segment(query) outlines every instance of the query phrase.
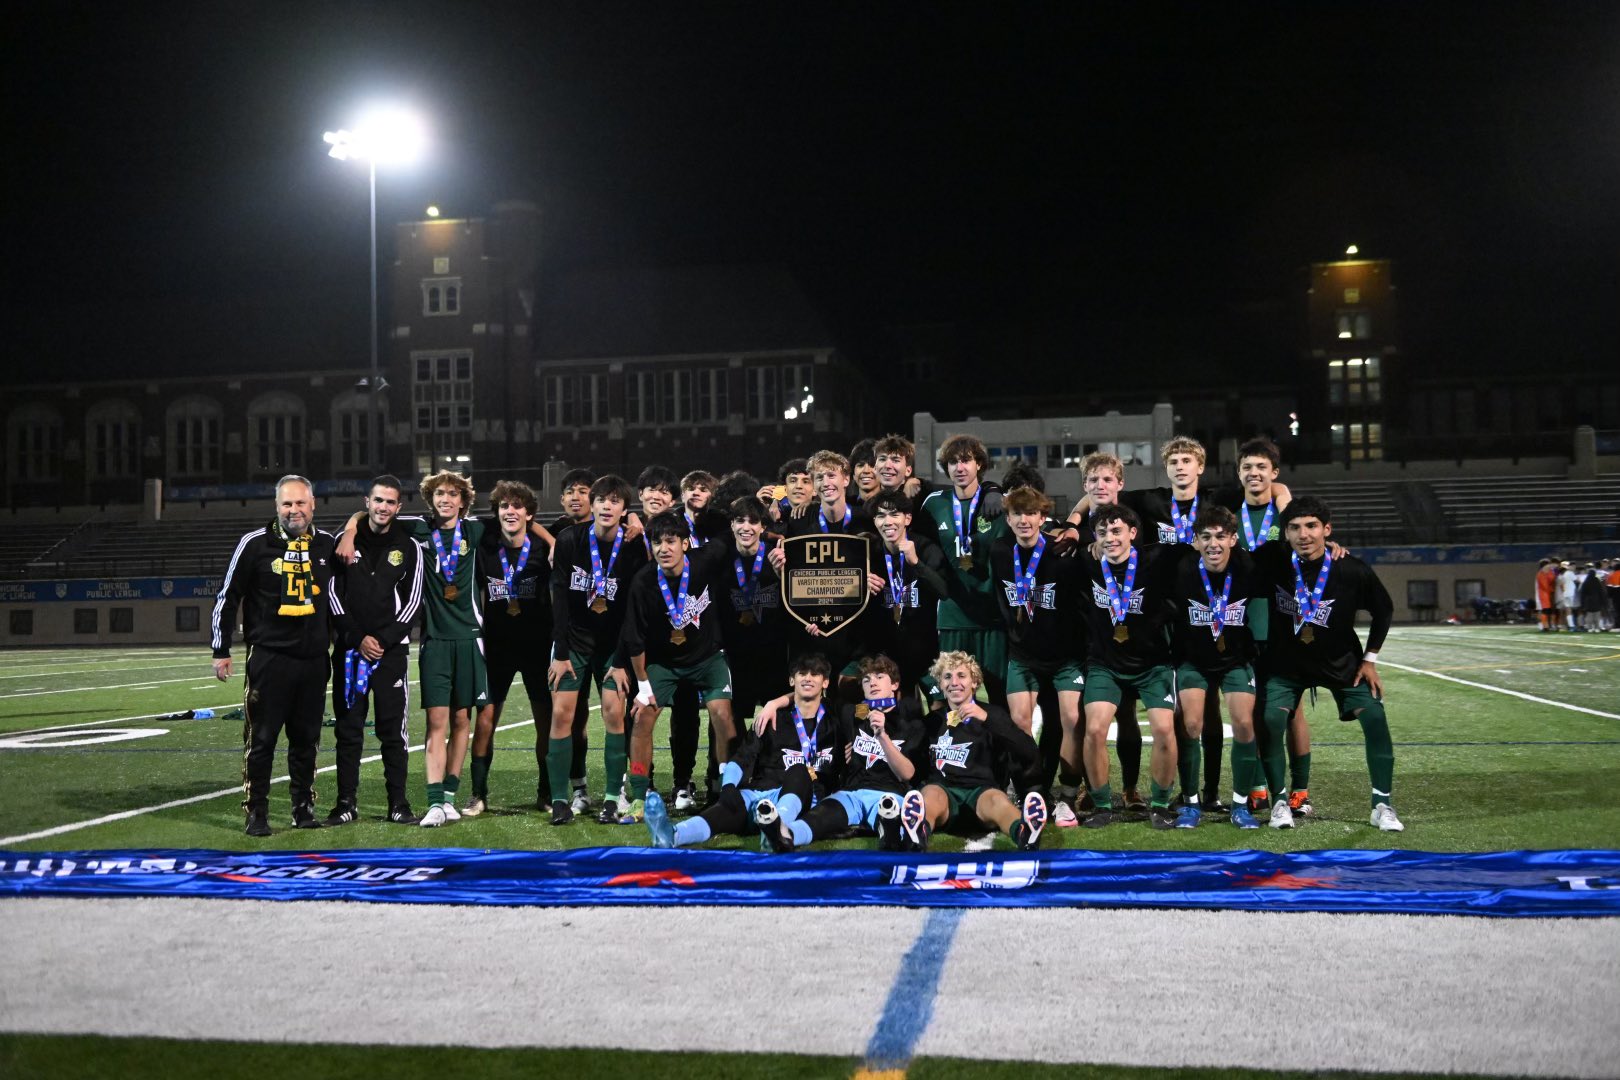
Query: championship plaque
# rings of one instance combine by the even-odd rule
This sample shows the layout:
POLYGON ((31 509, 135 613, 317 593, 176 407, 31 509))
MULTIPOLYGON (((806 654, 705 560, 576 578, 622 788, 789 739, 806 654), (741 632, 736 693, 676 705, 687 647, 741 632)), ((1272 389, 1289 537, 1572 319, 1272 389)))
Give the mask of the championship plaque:
POLYGON ((783 606, 791 616, 806 626, 815 625, 822 635, 831 635, 851 624, 865 608, 871 595, 867 578, 869 562, 869 538, 863 535, 833 534, 807 534, 783 540, 783 548, 786 559, 780 577, 783 606))

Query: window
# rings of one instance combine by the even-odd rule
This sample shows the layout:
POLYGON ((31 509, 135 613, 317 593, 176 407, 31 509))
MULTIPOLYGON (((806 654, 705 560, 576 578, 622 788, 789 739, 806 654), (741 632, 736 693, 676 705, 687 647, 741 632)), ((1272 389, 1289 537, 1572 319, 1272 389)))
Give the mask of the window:
POLYGON ((168 472, 173 476, 218 477, 221 472, 222 408, 216 400, 190 394, 171 403, 166 414, 166 424, 169 436, 167 451, 168 472))
POLYGON ((120 607, 109 609, 109 632, 117 634, 129 634, 134 632, 134 607, 120 607))
POLYGON ((662 373, 661 386, 662 421, 666 423, 690 423, 692 419, 692 372, 687 370, 667 370, 662 373))
POLYGON ((1047 445, 1046 450, 1047 461, 1046 468, 1055 469, 1077 467, 1082 457, 1080 443, 1055 443, 1047 445))
POLYGON ((607 397, 606 376, 601 373, 579 375, 578 416, 576 422, 578 426, 592 427, 605 425, 607 421, 607 397))
POLYGON ((1381 402, 1380 362, 1378 357, 1336 358, 1328 362, 1328 376, 1329 404, 1334 405, 1376 404, 1381 402))
POLYGON ((698 399, 697 416, 700 421, 711 423, 724 423, 729 417, 729 369, 722 367, 705 369, 698 372, 698 399))
POLYGON ((572 424, 572 401, 574 394, 574 376, 551 376, 546 379, 545 410, 545 426, 549 429, 556 429, 572 424))
POLYGON ((1438 582, 1433 579, 1415 579, 1407 582, 1407 608, 1415 610, 1438 608, 1438 582))
POLYGON ((97 634, 99 629, 98 609, 90 608, 76 608, 74 612, 74 634, 97 634))
POLYGON ((135 476, 139 468, 140 424, 139 411, 126 401, 103 401, 92 407, 87 414, 87 450, 91 476, 96 479, 104 479, 135 476))
POLYGON ((181 633, 188 633, 200 631, 200 608, 196 606, 183 606, 175 608, 175 631, 181 633))
POLYGON ((1456 608, 1465 610, 1471 608, 1474 600, 1486 596, 1484 579, 1457 579, 1454 584, 1454 600, 1456 608))
POLYGON ((29 609, 14 610, 9 613, 9 627, 11 636, 31 636, 33 632, 33 611, 29 609))
POLYGON ((782 418, 777 391, 777 368, 770 366, 760 366, 747 369, 748 419, 756 421, 774 421, 782 418))
POLYGON ((22 482, 52 481, 60 479, 62 444, 62 419, 55 410, 41 405, 22 406, 12 413, 7 425, 8 467, 12 479, 22 482))
POLYGON ((793 418, 787 415, 796 410, 796 418, 808 418, 814 406, 812 367, 809 363, 785 364, 781 370, 782 401, 784 418, 793 418))
POLYGON ((1335 316, 1335 325, 1336 335, 1339 340, 1366 340, 1371 337, 1370 314, 1364 309, 1340 309, 1335 316))
POLYGON ((371 458, 370 435, 372 417, 365 410, 345 409, 335 412, 334 429, 336 433, 336 466, 342 469, 351 469, 367 465, 371 458))
POLYGON ((473 406, 474 402, 473 355, 469 350, 451 352, 413 353, 412 403, 414 416, 413 450, 419 471, 427 473, 450 467, 466 473, 471 467, 473 406))
POLYGON ((459 277, 422 279, 421 285, 423 300, 423 314, 427 316, 437 316, 456 315, 460 313, 461 281, 459 277))
POLYGON ((250 469, 260 473, 272 473, 279 475, 304 470, 305 409, 302 400, 290 393, 277 391, 261 395, 248 408, 248 457, 250 469))
POLYGON ((651 424, 656 422, 656 406, 653 388, 654 384, 654 373, 645 371, 627 373, 625 378, 626 400, 625 419, 628 424, 651 424))

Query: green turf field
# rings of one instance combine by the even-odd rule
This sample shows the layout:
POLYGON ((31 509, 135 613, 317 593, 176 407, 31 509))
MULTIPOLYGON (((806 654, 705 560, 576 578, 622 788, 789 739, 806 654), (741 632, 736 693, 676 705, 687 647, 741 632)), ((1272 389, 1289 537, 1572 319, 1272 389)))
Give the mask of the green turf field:
MULTIPOLYGON (((1471 850, 1614 846, 1620 834, 1620 791, 1609 781, 1620 764, 1620 635, 1545 635, 1532 628, 1397 627, 1383 653, 1386 696, 1397 753, 1396 804, 1407 827, 1405 834, 1381 834, 1367 826, 1367 784, 1358 727, 1337 722, 1326 694, 1312 712, 1314 817, 1292 831, 1237 831, 1217 817, 1195 831, 1153 832, 1145 824, 1125 823, 1103 830, 1047 830, 1046 846, 1294 850, 1341 847, 1471 850)), ((252 842, 243 834, 239 795, 241 722, 229 719, 167 720, 162 715, 209 706, 224 712, 239 703, 241 681, 215 682, 206 649, 153 648, 14 651, 0 657, 0 846, 16 850, 177 847, 227 849, 422 846, 535 849, 647 843, 642 827, 603 826, 584 820, 556 829, 535 806, 534 726, 521 691, 509 703, 497 741, 490 813, 436 830, 384 825, 380 762, 362 769, 361 824, 317 832, 290 830, 284 784, 272 788, 272 838, 252 842), (118 740, 71 746, 19 745, 14 739, 48 729, 54 741, 118 740)), ((600 724, 593 724, 592 799, 601 796, 600 724)), ((421 754, 412 753, 411 798, 422 807, 421 754)), ((330 803, 334 780, 329 772, 317 777, 321 814, 330 803)), ((669 776, 667 748, 655 760, 665 787, 669 776)), ((715 846, 753 846, 752 839, 720 838, 715 846)), ((947 851, 963 841, 940 836, 935 846, 947 851)), ((334 762, 329 734, 319 764, 334 762)), ((422 738, 420 711, 412 719, 413 740, 422 738)))

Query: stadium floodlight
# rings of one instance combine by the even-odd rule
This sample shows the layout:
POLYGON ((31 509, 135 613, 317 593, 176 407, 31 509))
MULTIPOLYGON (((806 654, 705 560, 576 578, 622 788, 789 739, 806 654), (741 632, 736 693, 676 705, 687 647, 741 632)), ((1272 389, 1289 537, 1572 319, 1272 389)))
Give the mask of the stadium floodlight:
POLYGON ((379 337, 376 175, 378 165, 398 165, 411 163, 421 156, 426 146, 425 127, 414 113, 400 107, 374 107, 363 111, 354 129, 340 129, 323 133, 329 156, 341 161, 357 158, 365 160, 368 166, 370 198, 371 333, 370 351, 371 371, 371 398, 368 413, 368 455, 373 465, 381 469, 383 465, 379 394, 386 384, 381 377, 378 343, 379 337))
POLYGON ((1347 246, 1345 253, 1348 256, 1354 256, 1359 254, 1359 247, 1355 244, 1351 244, 1347 246))

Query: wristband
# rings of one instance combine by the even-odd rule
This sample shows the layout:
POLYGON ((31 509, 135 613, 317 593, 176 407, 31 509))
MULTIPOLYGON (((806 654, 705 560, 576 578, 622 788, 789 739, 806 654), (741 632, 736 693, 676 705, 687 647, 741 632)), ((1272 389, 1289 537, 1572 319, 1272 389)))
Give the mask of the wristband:
POLYGON ((654 703, 654 692, 650 680, 638 680, 638 687, 637 702, 643 704, 650 704, 654 703))
POLYGON ((1378 661, 1378 653, 1370 650, 1364 653, 1363 662, 1376 664, 1378 661))

